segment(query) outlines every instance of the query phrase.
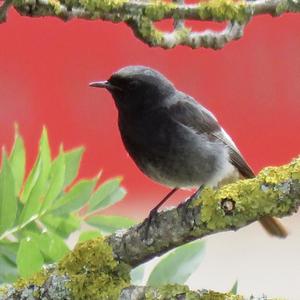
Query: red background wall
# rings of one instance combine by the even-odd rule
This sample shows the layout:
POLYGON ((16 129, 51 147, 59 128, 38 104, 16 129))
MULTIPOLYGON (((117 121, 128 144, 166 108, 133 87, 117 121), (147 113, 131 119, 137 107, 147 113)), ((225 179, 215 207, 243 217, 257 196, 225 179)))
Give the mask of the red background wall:
POLYGON ((178 47, 168 51, 150 48, 135 38, 128 26, 99 21, 74 20, 66 23, 54 18, 42 18, 36 19, 21 17, 15 12, 11 10, 7 22, 0 26, 0 145, 11 146, 13 138, 13 123, 18 122, 28 150, 28 157, 30 166, 36 153, 38 139, 44 124, 48 127, 50 139, 55 154, 61 141, 68 149, 83 144, 86 148, 80 176, 94 176, 100 169, 104 170, 103 178, 121 174, 125 176, 124 183, 129 193, 126 199, 113 209, 114 213, 136 216, 140 219, 168 190, 152 182, 140 173, 126 153, 120 140, 116 121, 117 115, 112 99, 106 91, 88 88, 88 82, 108 78, 112 72, 123 66, 131 64, 144 64, 158 69, 173 81, 178 88, 192 95, 216 114, 219 120, 231 135, 253 168, 257 171, 265 166, 285 163, 300 153, 299 125, 300 105, 300 33, 300 16, 290 14, 279 18, 272 18, 268 16, 256 17, 246 29, 245 36, 240 40, 230 44, 220 51, 201 49, 194 50, 184 47, 178 47))

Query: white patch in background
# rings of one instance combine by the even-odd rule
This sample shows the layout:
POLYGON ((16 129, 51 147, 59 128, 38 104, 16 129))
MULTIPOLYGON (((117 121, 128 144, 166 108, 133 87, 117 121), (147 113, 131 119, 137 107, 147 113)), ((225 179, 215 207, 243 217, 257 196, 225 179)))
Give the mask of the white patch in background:
MULTIPOLYGON (((204 238, 206 248, 203 260, 195 271, 189 278, 186 283, 192 290, 202 290, 200 289, 213 290, 219 292, 228 292, 232 287, 236 280, 238 281, 238 294, 250 298, 251 294, 257 298, 266 299, 272 298, 290 300, 300 300, 299 280, 300 276, 300 262, 299 258, 300 248, 300 212, 293 216, 284 218, 282 223, 290 229, 289 236, 285 239, 279 239, 271 236, 266 233, 258 222, 248 226, 236 232, 230 231, 231 232, 218 233, 204 238), (267 298, 262 298, 262 296, 267 296, 267 298)), ((142 284, 146 284, 148 276, 161 258, 157 257, 145 264, 145 272, 142 284)))
POLYGON ((218 233, 205 238, 206 244, 205 256, 202 262, 199 266, 187 281, 188 286, 193 289, 210 289, 222 292, 228 292, 231 288, 236 280, 238 281, 238 294, 249 297, 253 295, 257 297, 261 297, 265 294, 269 298, 292 300, 300 300, 299 280, 300 276, 300 262, 299 258, 300 248, 300 211, 297 214, 292 216, 281 219, 283 224, 287 227, 289 234, 286 239, 281 239, 272 237, 266 233, 258 222, 255 223, 235 232, 218 233))

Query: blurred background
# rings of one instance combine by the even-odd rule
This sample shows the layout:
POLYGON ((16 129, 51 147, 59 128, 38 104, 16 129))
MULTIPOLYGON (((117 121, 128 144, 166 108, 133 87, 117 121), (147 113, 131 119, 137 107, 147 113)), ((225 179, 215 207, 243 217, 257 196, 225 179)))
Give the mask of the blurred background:
MULTIPOLYGON (((11 10, 6 23, 0 25, 0 145, 12 146, 14 132, 14 122, 18 123, 26 145, 29 169, 37 152, 37 144, 43 125, 47 126, 53 154, 57 155, 59 144, 63 142, 66 150, 83 144, 86 148, 79 177, 91 177, 103 170, 103 180, 121 174, 124 178, 123 184, 128 192, 126 199, 109 209, 109 213, 124 215, 140 220, 144 218, 152 208, 169 190, 146 178, 137 168, 127 154, 122 144, 117 127, 117 113, 110 95, 106 91, 88 88, 89 81, 106 79, 116 70, 126 65, 139 64, 150 66, 159 70, 175 83, 177 88, 191 95, 213 112, 234 140, 252 167, 257 173, 262 167, 287 163, 300 153, 299 123, 300 107, 300 20, 298 15, 291 14, 276 18, 265 16, 255 17, 247 27, 243 38, 218 51, 203 49, 194 50, 184 47, 167 50, 151 48, 136 39, 127 25, 96 21, 74 20, 66 23, 54 18, 43 18, 35 19, 19 16, 15 11, 11 10)), ((206 238, 206 255, 198 270, 192 275, 188 282, 192 288, 225 291, 230 289, 235 280, 239 281, 239 293, 246 295, 282 297, 288 299, 300 299, 299 281, 300 275, 300 219, 299 214, 282 219, 291 233, 286 240, 279 240, 269 237, 256 223, 235 233, 223 233, 206 238)), ((167 206, 175 205, 192 192, 184 191, 174 196, 167 206)), ((198 24, 189 22, 194 28, 221 27, 210 23, 198 24)), ((166 22, 158 25, 166 28, 170 23, 166 22)))

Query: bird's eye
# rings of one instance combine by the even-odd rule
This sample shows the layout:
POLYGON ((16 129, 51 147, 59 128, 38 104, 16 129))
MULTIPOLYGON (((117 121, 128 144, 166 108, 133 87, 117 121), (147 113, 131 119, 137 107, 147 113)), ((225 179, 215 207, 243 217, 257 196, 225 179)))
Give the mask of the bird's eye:
POLYGON ((137 88, 139 84, 138 81, 130 81, 128 84, 128 88, 129 90, 133 90, 137 88))

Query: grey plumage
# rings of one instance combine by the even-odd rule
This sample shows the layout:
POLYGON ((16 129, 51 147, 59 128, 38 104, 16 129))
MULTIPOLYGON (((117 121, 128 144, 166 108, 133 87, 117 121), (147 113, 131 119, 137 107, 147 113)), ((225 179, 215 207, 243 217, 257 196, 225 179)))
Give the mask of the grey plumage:
POLYGON ((109 90, 113 97, 118 110, 118 123, 123 142, 128 152, 142 172, 154 180, 163 184, 174 188, 195 187, 206 185, 214 187, 223 183, 233 181, 241 177, 250 178, 255 175, 244 159, 236 146, 229 136, 219 124, 214 115, 188 95, 177 90, 171 82, 160 73, 148 67, 140 66, 129 66, 121 69, 112 75, 108 81, 90 83, 95 87, 103 87, 109 90))

